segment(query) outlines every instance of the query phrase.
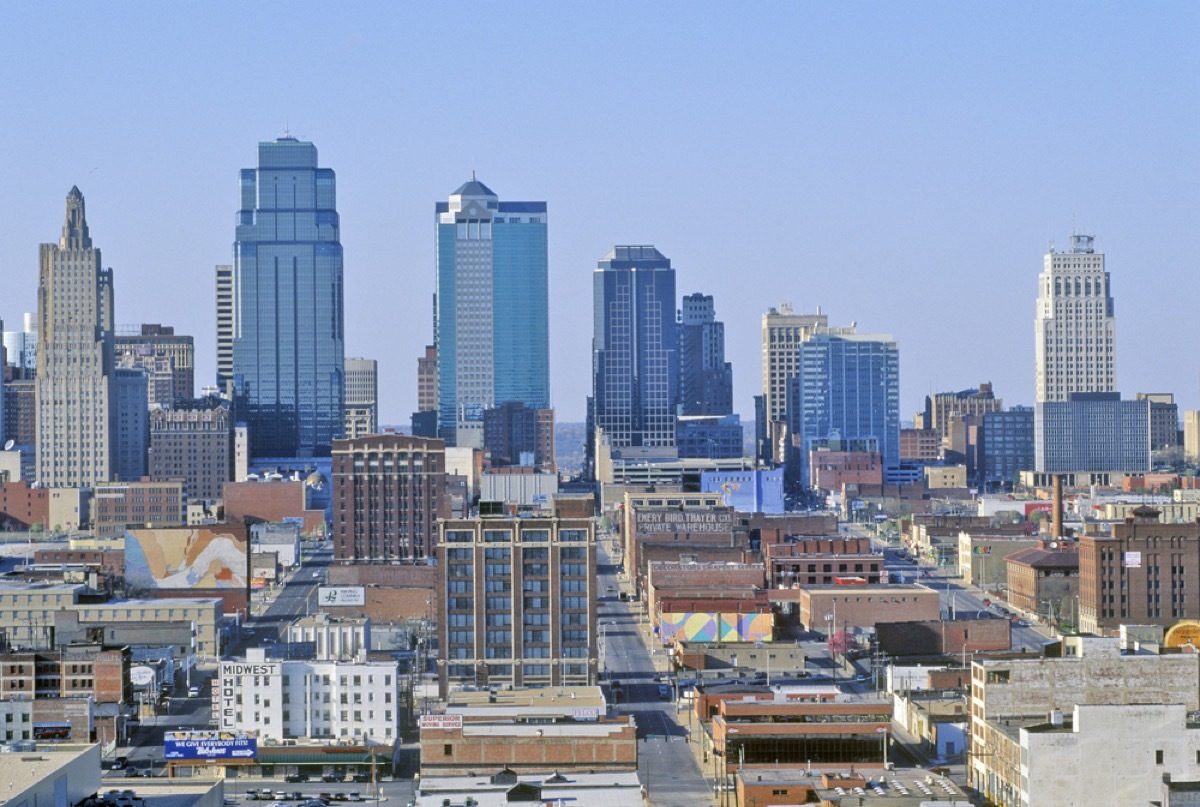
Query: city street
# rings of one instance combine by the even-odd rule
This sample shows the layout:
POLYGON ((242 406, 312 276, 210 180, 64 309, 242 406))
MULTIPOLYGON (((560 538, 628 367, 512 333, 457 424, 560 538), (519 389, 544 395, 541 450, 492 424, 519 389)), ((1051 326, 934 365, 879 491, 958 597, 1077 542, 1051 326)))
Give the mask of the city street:
POLYGON ((619 713, 634 715, 637 725, 640 779, 648 790, 650 804, 665 807, 687 807, 712 803, 712 781, 706 780, 700 769, 685 726, 681 725, 676 714, 674 701, 660 699, 658 685, 654 679, 666 670, 666 655, 651 656, 644 641, 646 623, 632 612, 639 604, 619 601, 620 584, 607 540, 601 537, 598 559, 599 609, 602 666, 619 713))

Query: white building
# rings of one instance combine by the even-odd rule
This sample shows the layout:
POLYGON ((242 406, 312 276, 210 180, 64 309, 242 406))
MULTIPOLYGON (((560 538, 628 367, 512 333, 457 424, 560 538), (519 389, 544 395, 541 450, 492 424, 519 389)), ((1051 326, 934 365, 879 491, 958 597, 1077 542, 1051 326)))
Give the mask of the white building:
POLYGON ((1019 729, 1023 783, 1020 796, 1020 806, 1053 805, 1060 807, 1100 807, 1146 803, 1161 787, 1166 773, 1173 779, 1200 777, 1200 726, 1189 723, 1186 706, 1179 704, 1112 705, 1076 705, 1072 716, 1053 715, 1050 722, 1019 729))
POLYGON ((1092 235, 1071 235, 1071 252, 1060 253, 1052 249, 1044 256, 1044 268, 1039 278, 1036 320, 1036 402, 1063 401, 1073 392, 1110 392, 1115 390, 1115 315, 1109 275, 1105 270, 1104 255, 1094 252, 1092 235))
POLYGON ((280 565, 287 568, 296 568, 300 563, 301 558, 299 525, 292 523, 263 523, 250 525, 251 553, 276 553, 280 565))
POLYGON ((261 739, 279 742, 289 739, 321 739, 391 744, 397 740, 400 708, 398 665, 394 662, 357 662, 297 660, 266 661, 264 649, 247 649, 246 661, 222 662, 220 669, 217 720, 222 731, 257 731, 261 739))
POLYGON ((288 641, 292 643, 313 643, 315 651, 315 658, 322 660, 348 660, 360 658, 371 649, 370 640, 371 619, 364 617, 333 617, 326 613, 321 613, 298 619, 288 627, 288 641))

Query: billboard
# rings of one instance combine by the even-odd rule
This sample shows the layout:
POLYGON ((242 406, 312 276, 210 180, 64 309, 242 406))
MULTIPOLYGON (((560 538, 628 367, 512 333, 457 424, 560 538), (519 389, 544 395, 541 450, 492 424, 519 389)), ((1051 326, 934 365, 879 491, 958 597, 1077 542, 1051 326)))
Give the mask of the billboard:
POLYGON ((420 716, 419 725, 420 729, 461 729, 463 724, 463 719, 461 714, 428 714, 420 716))
POLYGON ((769 613, 738 614, 734 613, 663 613, 660 617, 659 632, 661 641, 665 645, 677 640, 688 642, 748 642, 773 640, 773 615, 769 613))
POLYGON ((125 534, 125 576, 128 584, 139 588, 180 590, 193 589, 246 589, 249 546, 244 530, 235 530, 226 525, 192 528, 129 529, 125 534))
POLYGON ((340 587, 331 587, 321 586, 318 590, 318 602, 320 606, 365 606, 365 591, 362 586, 340 587))
POLYGON ((168 731, 164 733, 164 757, 168 760, 255 759, 257 751, 257 742, 255 732, 210 731, 168 731))

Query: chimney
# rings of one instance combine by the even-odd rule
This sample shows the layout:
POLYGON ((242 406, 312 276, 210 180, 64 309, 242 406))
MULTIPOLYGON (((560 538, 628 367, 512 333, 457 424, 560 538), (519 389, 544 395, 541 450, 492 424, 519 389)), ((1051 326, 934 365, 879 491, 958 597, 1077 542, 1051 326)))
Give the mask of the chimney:
POLYGON ((1064 534, 1063 529, 1063 499, 1062 478, 1062 474, 1053 474, 1052 488, 1053 492, 1051 539, 1058 540, 1062 538, 1064 534))

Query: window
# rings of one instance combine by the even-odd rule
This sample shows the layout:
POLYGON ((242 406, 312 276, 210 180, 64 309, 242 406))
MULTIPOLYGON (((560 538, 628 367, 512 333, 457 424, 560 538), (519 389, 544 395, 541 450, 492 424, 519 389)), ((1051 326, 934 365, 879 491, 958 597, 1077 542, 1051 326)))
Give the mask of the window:
POLYGON ((453 752, 453 748, 452 744, 444 744, 444 756, 450 756, 453 752))
POLYGON ((1161 748, 1155 751, 1155 758, 1156 764, 1160 765, 1164 765, 1164 752, 1161 748))

